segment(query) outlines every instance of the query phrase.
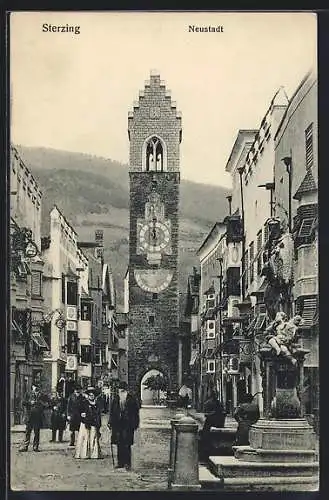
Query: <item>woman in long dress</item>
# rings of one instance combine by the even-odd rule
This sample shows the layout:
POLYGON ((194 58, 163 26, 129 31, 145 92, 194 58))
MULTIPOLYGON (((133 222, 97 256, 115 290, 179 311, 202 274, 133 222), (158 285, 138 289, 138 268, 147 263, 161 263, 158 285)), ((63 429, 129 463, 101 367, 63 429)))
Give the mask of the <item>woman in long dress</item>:
POLYGON ((101 422, 101 412, 95 398, 95 390, 93 387, 89 387, 86 391, 86 398, 81 405, 81 420, 75 453, 75 458, 85 459, 92 458, 98 459, 101 458, 101 451, 99 442, 101 422))

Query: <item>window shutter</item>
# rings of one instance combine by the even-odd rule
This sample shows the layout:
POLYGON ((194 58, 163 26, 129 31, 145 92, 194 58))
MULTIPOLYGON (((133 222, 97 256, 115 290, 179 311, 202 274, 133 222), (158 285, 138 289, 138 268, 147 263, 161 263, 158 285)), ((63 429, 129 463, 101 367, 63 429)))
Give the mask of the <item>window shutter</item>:
POLYGON ((313 164, 313 123, 309 125, 309 126, 305 131, 305 144, 306 164, 306 169, 312 168, 313 164))
POLYGON ((41 272, 39 271, 32 271, 31 276, 31 288, 32 296, 35 296, 40 297, 41 295, 41 272))
POLYGON ((298 235, 298 237, 302 237, 300 238, 306 237, 310 237, 312 233, 313 227, 315 222, 315 218, 306 218, 302 220, 298 235))

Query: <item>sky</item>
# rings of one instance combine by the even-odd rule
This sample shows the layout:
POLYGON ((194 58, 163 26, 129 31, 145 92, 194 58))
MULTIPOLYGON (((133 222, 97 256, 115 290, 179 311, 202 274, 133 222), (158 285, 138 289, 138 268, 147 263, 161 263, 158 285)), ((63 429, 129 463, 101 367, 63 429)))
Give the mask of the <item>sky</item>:
POLYGON ((11 115, 11 139, 14 144, 51 148, 92 154, 126 163, 129 157, 129 144, 127 132, 127 116, 150 74, 151 69, 158 70, 182 114, 181 177, 188 180, 231 187, 230 175, 224 170, 239 129, 257 129, 275 92, 282 85, 290 98, 309 69, 316 64, 317 52, 316 14, 302 13, 146 12, 16 12, 11 14, 10 41, 11 115), (42 32, 43 24, 80 26, 80 34, 56 32, 42 32), (222 26, 222 32, 188 32, 190 26, 222 26))

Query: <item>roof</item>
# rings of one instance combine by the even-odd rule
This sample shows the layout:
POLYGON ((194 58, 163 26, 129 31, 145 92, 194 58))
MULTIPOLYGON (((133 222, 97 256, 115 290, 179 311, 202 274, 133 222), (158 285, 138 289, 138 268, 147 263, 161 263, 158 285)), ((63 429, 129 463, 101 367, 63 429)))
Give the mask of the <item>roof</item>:
POLYGON ((79 275, 75 272, 73 270, 70 265, 70 263, 66 268, 65 276, 66 275, 68 277, 74 278, 75 279, 79 279, 79 275))
POLYGON ((308 71, 296 89, 289 101, 289 103, 283 115, 281 120, 274 137, 274 141, 276 139, 282 127, 294 101, 296 97, 300 91, 307 82, 313 79, 317 81, 316 75, 314 69, 308 71))
POLYGON ((229 158, 225 167, 225 171, 229 172, 231 171, 233 162, 240 150, 242 146, 247 139, 251 142, 253 142, 255 137, 258 132, 258 129, 239 129, 238 133, 231 152, 229 158))
MULTIPOLYGON (((225 228, 226 231, 226 224, 223 222, 216 222, 201 245, 197 252, 197 255, 199 255, 200 251, 204 248, 211 239, 214 236, 219 233, 220 228, 225 228)), ((220 240, 221 239, 225 233, 225 231, 221 236, 220 240)))
POLYGON ((304 194, 317 191, 317 187, 312 173, 311 169, 308 169, 304 178, 302 182, 293 197, 294 199, 299 200, 302 198, 303 194, 304 194))

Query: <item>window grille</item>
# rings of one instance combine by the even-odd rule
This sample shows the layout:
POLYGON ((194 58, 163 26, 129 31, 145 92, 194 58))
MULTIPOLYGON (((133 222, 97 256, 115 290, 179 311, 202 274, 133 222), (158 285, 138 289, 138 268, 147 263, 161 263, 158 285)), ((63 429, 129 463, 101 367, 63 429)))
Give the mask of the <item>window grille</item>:
POLYGON ((81 348, 81 363, 87 363, 85 364, 91 363, 91 346, 87 345, 82 345, 81 348))

